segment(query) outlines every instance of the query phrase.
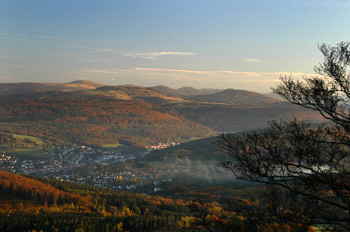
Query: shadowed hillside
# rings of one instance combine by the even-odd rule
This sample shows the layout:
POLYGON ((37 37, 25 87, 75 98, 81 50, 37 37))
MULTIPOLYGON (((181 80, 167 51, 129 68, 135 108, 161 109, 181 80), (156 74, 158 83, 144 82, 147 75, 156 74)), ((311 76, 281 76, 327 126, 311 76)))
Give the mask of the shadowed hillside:
POLYGON ((194 96, 188 97, 188 99, 195 101, 213 103, 221 103, 233 105, 258 105, 269 104, 279 102, 276 99, 268 97, 264 95, 253 92, 242 90, 227 89, 227 90, 222 91, 211 94, 194 96))
POLYGON ((260 128, 263 128, 267 126, 267 122, 274 120, 284 120, 296 118, 301 120, 316 121, 322 121, 323 119, 318 113, 310 110, 306 110, 292 105, 288 103, 280 103, 261 105, 249 106, 241 105, 235 106, 235 105, 207 103, 184 103, 168 106, 167 106, 186 118, 199 123, 220 132, 235 132, 260 128))

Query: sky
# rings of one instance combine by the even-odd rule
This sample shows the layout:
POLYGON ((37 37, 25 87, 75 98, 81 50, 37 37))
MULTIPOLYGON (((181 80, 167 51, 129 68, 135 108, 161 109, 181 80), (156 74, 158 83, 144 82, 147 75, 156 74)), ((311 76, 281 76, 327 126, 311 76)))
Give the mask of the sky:
POLYGON ((332 44, 350 39, 350 18, 348 13, 350 9, 350 0, 194 0, 37 0, 33 1, 13 0, 0 0, 0 83, 17 82, 66 82, 83 79, 112 85, 130 84, 146 86, 163 85, 176 88, 186 86, 201 88, 225 88, 244 89, 261 92, 269 92, 270 88, 279 84, 279 76, 290 75, 296 78, 313 75, 313 67, 323 60, 317 46, 323 43, 332 44))

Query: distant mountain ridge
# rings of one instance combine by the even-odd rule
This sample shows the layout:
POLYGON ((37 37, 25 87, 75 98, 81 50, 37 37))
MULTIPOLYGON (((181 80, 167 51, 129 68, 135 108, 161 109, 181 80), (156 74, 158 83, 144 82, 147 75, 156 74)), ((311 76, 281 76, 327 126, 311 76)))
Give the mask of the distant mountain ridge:
MULTIPOLYGON (((144 92, 147 89, 154 91, 167 96, 180 97, 189 97, 201 95, 210 95, 235 89, 215 89, 207 88, 199 89, 191 87, 183 87, 176 89, 161 85, 157 86, 149 87, 144 87, 133 85, 106 85, 87 80, 77 80, 72 82, 62 83, 53 83, 29 82, 7 83, 0 83, 0 95, 17 94, 26 94, 47 92, 54 91, 70 92, 74 91, 98 89, 103 90, 124 90, 128 88, 131 89, 143 89, 144 92)), ((244 90, 234 90, 237 91, 246 91, 244 90)), ((265 94, 268 96, 273 94, 265 94)))

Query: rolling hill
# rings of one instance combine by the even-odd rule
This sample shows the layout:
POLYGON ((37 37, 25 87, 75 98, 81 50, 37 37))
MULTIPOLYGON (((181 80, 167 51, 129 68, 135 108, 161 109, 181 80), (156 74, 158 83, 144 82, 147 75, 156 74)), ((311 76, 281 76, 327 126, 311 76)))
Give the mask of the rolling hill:
POLYGON ((265 127, 268 120, 289 119, 293 117, 310 120, 317 120, 321 118, 317 113, 305 110, 253 92, 238 90, 226 90, 210 94, 186 97, 179 94, 166 93, 166 87, 155 89, 129 85, 119 86, 105 86, 87 81, 76 81, 68 83, 59 84, 47 83, 22 83, 0 84, 0 135, 0 146, 4 149, 34 149, 35 146, 43 148, 59 144, 88 144, 101 146, 114 144, 115 147, 122 144, 142 146, 171 141, 184 142, 195 139, 208 137, 223 132, 234 132, 265 127))

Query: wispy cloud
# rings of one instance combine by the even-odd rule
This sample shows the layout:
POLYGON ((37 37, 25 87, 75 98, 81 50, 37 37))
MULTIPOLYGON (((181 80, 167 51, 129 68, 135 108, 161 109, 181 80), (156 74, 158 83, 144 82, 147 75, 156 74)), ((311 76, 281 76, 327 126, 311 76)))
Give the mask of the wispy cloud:
POLYGON ((194 74, 207 75, 214 74, 218 75, 222 74, 229 75, 250 76, 258 77, 266 73, 254 72, 245 72, 226 70, 201 70, 181 69, 176 69, 158 68, 135 68, 136 71, 155 72, 162 73, 160 72, 167 73, 183 73, 194 74))
POLYGON ((138 67, 134 68, 129 68, 123 69, 119 68, 111 69, 87 69, 80 71, 86 73, 109 74, 119 74, 125 72, 132 72, 155 73, 164 73, 185 74, 208 75, 219 75, 230 76, 251 77, 262 77, 271 76, 278 77, 282 76, 305 77, 320 77, 320 75, 314 73, 292 72, 245 72, 230 70, 204 70, 182 69, 161 68, 153 67, 148 68, 146 67, 138 67))
POLYGON ((260 63, 263 61, 261 59, 255 58, 244 58, 243 61, 249 63, 260 63))
POLYGON ((158 52, 153 52, 135 53, 128 53, 123 55, 126 56, 136 58, 148 59, 153 60, 163 56, 192 56, 196 55, 196 53, 190 52, 169 51, 168 51, 162 51, 158 52))
POLYGON ((135 68, 136 71, 141 71, 154 72, 158 72, 175 73, 181 73, 198 74, 207 74, 211 72, 209 71, 192 70, 182 69, 173 69, 155 68, 135 68))
POLYGON ((236 71, 225 70, 221 71, 214 71, 217 73, 229 75, 234 75, 245 76, 249 76, 258 77, 262 75, 263 75, 263 73, 257 72, 244 72, 236 71))

